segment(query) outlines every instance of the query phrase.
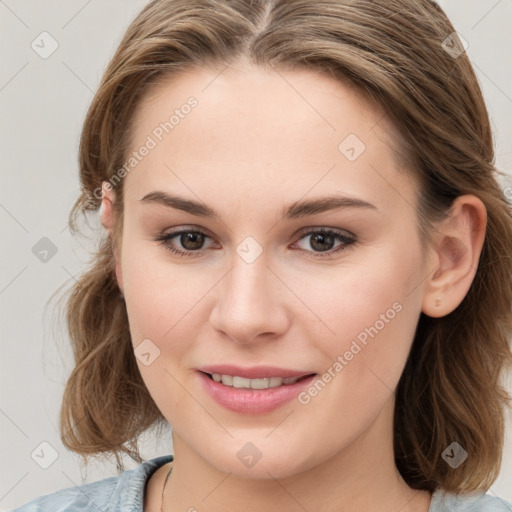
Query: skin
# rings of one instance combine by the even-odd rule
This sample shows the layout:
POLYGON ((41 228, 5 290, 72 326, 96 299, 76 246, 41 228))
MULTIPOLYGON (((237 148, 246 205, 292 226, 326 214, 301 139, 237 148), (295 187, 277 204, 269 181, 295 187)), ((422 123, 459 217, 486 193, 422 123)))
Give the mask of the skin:
MULTIPOLYGON (((149 366, 137 363, 148 390, 173 429, 175 462, 163 506, 166 511, 195 509, 211 512, 233 509, 296 511, 428 511, 430 493, 409 488, 395 468, 392 445, 394 392, 406 361, 420 312, 436 317, 448 314, 462 301, 473 280, 485 233, 486 209, 474 195, 457 198, 451 216, 436 227, 431 248, 422 250, 415 209, 419 189, 410 172, 397 168, 393 152, 393 130, 380 111, 345 85, 312 71, 272 71, 242 63, 221 73, 205 70, 192 71, 159 86, 145 97, 133 123, 132 147, 138 149, 161 121, 193 95, 199 103, 125 178, 122 240, 115 251, 117 279, 125 297, 134 348, 148 337, 161 353, 149 366), (396 302, 402 309, 306 406, 294 399, 271 413, 247 415, 226 410, 205 393, 195 369, 203 365, 229 363, 245 367, 264 364, 324 374, 364 329, 372 325, 396 302), (291 220, 279 220, 282 207, 298 201, 327 195, 337 194, 370 202, 375 208, 342 208, 291 220), (195 256, 176 256, 155 240, 156 235, 186 226, 204 232, 208 237, 195 256), (220 219, 202 217, 156 204, 145 204, 139 199, 157 189, 204 203, 218 212, 220 219), (336 238, 328 248, 332 258, 315 259, 314 235, 304 236, 305 228, 324 228, 355 234, 358 241, 335 253, 341 242, 336 238), (341 141, 352 132, 366 145, 366 150, 352 163, 337 149, 341 141), (257 240, 264 252, 251 264, 239 257, 235 249, 248 235, 257 240), (249 441, 262 453, 261 459, 250 468, 241 463, 236 453, 249 441)), ((164 466, 149 479, 144 510, 160 510, 162 487, 169 466, 164 466)), ((105 186, 101 221, 106 230, 113 233, 115 191, 105 186)), ((178 235, 168 244, 183 249, 178 235)))

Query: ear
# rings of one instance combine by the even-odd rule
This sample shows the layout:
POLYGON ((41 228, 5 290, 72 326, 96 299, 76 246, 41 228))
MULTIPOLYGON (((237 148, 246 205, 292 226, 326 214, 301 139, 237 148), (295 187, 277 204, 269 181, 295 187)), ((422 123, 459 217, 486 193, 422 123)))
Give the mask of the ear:
POLYGON ((109 182, 103 181, 102 184, 102 199, 99 212, 100 212, 100 217, 101 223, 108 233, 111 240, 115 263, 115 269, 118 286, 123 294, 122 273, 120 260, 119 247, 114 243, 115 237, 113 236, 114 232, 114 215, 115 193, 112 186, 109 182))
POLYGON ((449 216, 436 226, 433 245, 430 250, 431 261, 435 266, 435 271, 430 274, 425 284, 422 305, 422 311, 427 315, 435 318, 444 316, 455 310, 465 297, 475 276, 485 236, 487 221, 487 211, 482 201, 473 195, 464 195, 458 197, 453 203, 449 216))

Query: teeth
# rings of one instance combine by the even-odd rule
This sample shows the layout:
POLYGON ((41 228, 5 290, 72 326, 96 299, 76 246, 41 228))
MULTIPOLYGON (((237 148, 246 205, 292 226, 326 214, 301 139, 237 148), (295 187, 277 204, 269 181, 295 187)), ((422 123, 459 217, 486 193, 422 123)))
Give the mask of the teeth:
POLYGON ((250 387, 253 389, 266 389, 270 387, 269 380, 271 379, 267 378, 262 378, 258 379, 251 379, 250 382, 250 387))
POLYGON ((284 385, 289 385, 298 381, 300 377, 287 377, 285 378, 277 377, 250 379, 237 376, 224 375, 213 373, 212 377, 214 381, 229 386, 241 389, 241 388, 252 389, 265 389, 277 387, 284 385))
POLYGON ((222 374, 221 379, 222 384, 229 386, 233 386, 233 377, 228 375, 223 375, 222 374))
POLYGON ((283 384, 283 379, 279 377, 271 377, 269 383, 269 387, 277 387, 283 384))
MULTIPOLYGON (((250 388, 251 380, 249 379, 236 376, 235 375, 232 379, 232 386, 236 388, 250 388)), ((224 380, 224 375, 223 378, 224 380)))

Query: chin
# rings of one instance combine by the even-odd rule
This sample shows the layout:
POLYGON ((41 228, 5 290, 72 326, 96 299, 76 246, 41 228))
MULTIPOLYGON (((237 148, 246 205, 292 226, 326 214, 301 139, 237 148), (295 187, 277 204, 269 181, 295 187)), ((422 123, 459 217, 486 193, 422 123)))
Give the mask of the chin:
POLYGON ((298 444, 292 443, 284 444, 279 440, 264 439, 269 434, 267 429, 259 438, 255 435, 251 436, 254 441, 247 441, 248 436, 232 439, 228 442, 210 441, 207 446, 198 447, 197 453, 211 466, 217 471, 228 474, 235 478, 255 480, 286 479, 313 467, 321 462, 321 455, 316 451, 310 455, 307 451, 307 441, 298 444), (204 452, 201 448, 205 448, 204 452))

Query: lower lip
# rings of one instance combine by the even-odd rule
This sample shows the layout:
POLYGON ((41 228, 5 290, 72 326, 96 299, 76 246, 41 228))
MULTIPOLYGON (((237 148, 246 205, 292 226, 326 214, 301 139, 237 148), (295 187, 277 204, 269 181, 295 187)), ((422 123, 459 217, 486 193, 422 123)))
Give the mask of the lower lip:
POLYGON ((227 409, 235 412, 247 414, 257 414, 271 412, 294 398, 306 387, 307 387, 316 376, 312 375, 293 384, 286 385, 260 390, 233 387, 224 385, 215 381, 202 372, 198 372, 201 379, 206 390, 215 401, 227 409))

